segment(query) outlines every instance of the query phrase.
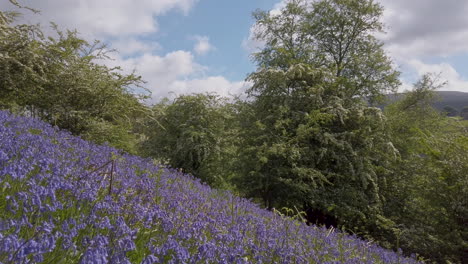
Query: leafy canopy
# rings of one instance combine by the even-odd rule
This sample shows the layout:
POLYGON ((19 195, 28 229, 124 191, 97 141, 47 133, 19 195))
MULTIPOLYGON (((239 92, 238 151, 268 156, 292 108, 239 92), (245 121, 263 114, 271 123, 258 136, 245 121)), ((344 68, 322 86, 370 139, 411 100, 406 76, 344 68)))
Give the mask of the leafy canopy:
POLYGON ((374 1, 366 0, 323 0, 319 1, 291 0, 278 14, 265 11, 257 11, 253 14, 256 21, 255 39, 265 43, 265 47, 260 51, 252 55, 259 68, 272 68, 286 70, 293 64, 304 63, 317 68, 325 69, 333 73, 346 88, 341 90, 342 97, 351 98, 356 96, 363 97, 368 97, 373 100, 381 99, 382 92, 393 91, 400 83, 398 79, 399 73, 393 67, 391 61, 382 49, 382 43, 376 39, 375 34, 383 32, 383 25, 380 20, 383 12, 382 6, 374 1))
POLYGON ((252 55, 259 68, 247 78, 254 84, 248 93, 252 101, 250 123, 245 123, 245 146, 243 156, 252 161, 246 170, 245 185, 256 180, 260 183, 250 185, 262 189, 252 191, 263 195, 263 199, 268 206, 275 206, 275 199, 281 204, 289 203, 313 205, 322 209, 344 208, 344 212, 337 212, 342 219, 365 218, 358 211, 368 212, 363 214, 378 214, 380 201, 378 190, 379 180, 376 171, 385 165, 390 144, 383 131, 384 119, 379 109, 367 106, 363 99, 377 99, 386 91, 398 85, 398 72, 394 70, 380 43, 373 35, 382 31, 381 17, 382 7, 370 0, 325 0, 312 2, 299 0, 291 0, 278 14, 265 11, 255 11, 256 27, 256 39, 265 42, 265 48, 252 55), (278 195, 277 190, 285 190, 283 195, 278 195), (336 204, 345 202, 341 207, 336 204))
POLYGON ((136 137, 129 133, 132 129, 134 120, 139 120, 146 110, 140 101, 145 95, 137 92, 143 90, 141 86, 142 82, 140 77, 133 74, 125 74, 118 68, 109 68, 102 63, 108 60, 106 47, 98 42, 90 43, 79 37, 76 31, 60 31, 56 25, 51 24, 58 37, 45 36, 38 25, 15 24, 15 17, 19 14, 4 12, 0 12, 0 79, 0 107, 14 110, 26 114, 38 117, 48 122, 100 143, 107 141, 113 145, 131 151, 135 151, 136 137))
POLYGON ((147 139, 141 144, 145 154, 156 158, 161 162, 166 163, 175 168, 179 168, 200 178, 211 185, 223 188, 227 188, 230 164, 234 158, 234 143, 236 139, 235 120, 235 108, 225 99, 213 94, 180 95, 172 102, 164 100, 154 106, 152 115, 146 121, 146 131, 147 139))

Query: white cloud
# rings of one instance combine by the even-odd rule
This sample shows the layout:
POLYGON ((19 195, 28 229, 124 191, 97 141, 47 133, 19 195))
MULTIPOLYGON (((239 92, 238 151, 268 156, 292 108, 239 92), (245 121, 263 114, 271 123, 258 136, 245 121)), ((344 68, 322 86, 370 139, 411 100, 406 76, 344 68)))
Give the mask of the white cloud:
POLYGON ((180 50, 169 53, 164 56, 155 55, 148 53, 135 57, 124 59, 118 55, 114 56, 114 61, 108 62, 108 66, 114 66, 119 65, 128 72, 134 69, 139 76, 140 74, 147 83, 145 86, 152 92, 153 98, 160 98, 166 96, 172 83, 180 79, 187 78, 190 76, 203 71, 203 67, 195 62, 193 55, 189 52, 180 50))
MULTIPOLYGON (((24 19, 29 22, 40 22, 46 26, 51 20, 64 28, 77 29, 81 32, 85 32, 88 37, 103 39, 102 38, 150 33, 156 32, 158 28, 156 17, 164 14, 171 10, 178 10, 186 14, 191 8, 197 0, 141 0, 139 1, 127 0, 43 0, 39 1, 35 0, 18 1, 23 5, 37 9, 41 11, 41 15, 34 15, 30 12, 24 12, 24 19)), ((6 1, 1 1, 0 6, 1 10, 11 9, 12 5, 6 1)))
POLYGON ((380 0, 385 9, 384 16, 384 21, 388 28, 388 33, 383 38, 391 55, 398 59, 402 58, 428 56, 448 56, 464 52, 468 52, 468 26, 468 1, 450 0, 443 1, 437 0, 380 0))
POLYGON ((105 64, 110 67, 121 66, 129 74, 134 68, 137 74, 141 76, 146 82, 145 87, 149 89, 152 93, 152 98, 149 103, 153 103, 165 97, 174 97, 182 94, 193 93, 215 92, 222 96, 227 96, 239 94, 246 90, 251 84, 244 82, 232 82, 221 76, 204 76, 207 68, 196 63, 191 52, 178 50, 174 52, 169 53, 164 56, 159 56, 146 53, 136 57, 130 58, 124 58, 119 54, 112 54, 113 61, 106 61, 105 64))
POLYGON ((255 35, 258 30, 261 30, 259 26, 255 24, 250 27, 248 36, 242 40, 241 47, 249 53, 257 52, 262 49, 265 45, 265 41, 261 40, 255 38, 255 35))
POLYGON ((275 16, 280 14, 281 12, 281 8, 282 10, 285 6, 286 8, 287 0, 281 0, 280 2, 276 3, 270 11, 269 13, 272 15, 276 15, 275 16))
POLYGON ((117 50, 120 54, 124 56, 128 56, 140 54, 145 53, 150 53, 161 50, 162 48, 160 44, 156 42, 144 42, 132 37, 126 38, 119 38, 111 41, 110 47, 117 50))
POLYGON ((468 92, 468 82, 453 65, 442 61, 449 56, 462 56, 468 53, 468 18, 468 1, 449 0, 445 1, 435 0, 380 0, 384 8, 383 22, 387 25, 387 34, 378 36, 386 43, 384 47, 395 61, 403 68, 414 72, 415 74, 404 73, 408 78, 403 78, 403 84, 400 90, 412 88, 409 83, 415 81, 426 73, 440 74, 440 79, 448 82, 441 90, 461 91, 468 92), (437 58, 441 63, 433 64, 423 63, 430 58, 437 58))
MULTIPOLYGON (((384 6, 384 14, 383 21, 387 27, 387 34, 383 35, 379 35, 386 44, 386 48, 394 58, 403 58, 421 56, 447 56, 464 52, 468 52, 468 26, 468 1, 452 0, 447 0, 443 1, 437 0, 377 0, 384 6)), ((276 3, 270 11, 270 14, 279 14, 280 10, 285 7, 288 0, 281 0, 276 3)), ((252 27, 249 36, 243 42, 243 47, 250 47, 249 43, 252 39, 253 33, 252 27)), ((305 0, 312 3, 315 0, 305 0)))
MULTIPOLYGON (((128 74, 135 70, 136 75, 141 75, 143 80, 148 81, 145 85, 152 93, 152 99, 150 103, 167 96, 198 92, 215 92, 224 96, 239 93, 245 89, 245 82, 231 82, 221 76, 205 76, 207 68, 195 62, 193 52, 181 50, 173 51, 163 55, 157 54, 163 49, 158 43, 139 40, 141 37, 158 31, 157 17, 173 10, 178 10, 186 14, 198 0, 143 0, 139 1, 127 0, 40 0, 20 0, 21 4, 40 10, 42 15, 36 15, 24 10, 23 22, 32 23, 39 22, 46 26, 51 21, 55 22, 63 29, 77 29, 84 38, 88 40, 98 38, 109 44, 109 48, 116 49, 119 53, 110 53, 111 60, 97 61, 111 67, 119 66, 128 74)), ((194 52, 200 56, 215 49, 207 36, 195 36, 194 52)), ((12 9, 12 5, 3 0, 0 4, 0 10, 12 9)))
MULTIPOLYGON (((447 56, 464 52, 468 52, 468 30, 468 1, 458 0, 447 0, 443 1, 439 0, 377 0, 384 6, 384 14, 383 21, 387 27, 387 35, 379 35, 386 44, 387 48, 395 58, 403 58, 421 56, 447 56)), ((279 0, 269 12, 274 15, 279 14, 281 9, 284 8, 289 0, 279 0)), ((251 28, 249 37, 243 40, 243 47, 250 47, 250 42, 252 39, 254 29, 251 28)), ((316 0, 304 0, 307 2, 313 2, 316 0)))
POLYGON ((239 82, 231 82, 221 76, 213 76, 205 78, 189 80, 187 81, 174 81, 169 89, 177 95, 191 93, 195 93, 214 92, 222 96, 238 95, 244 92, 251 84, 243 81, 239 82))
MULTIPOLYGON (((265 45, 265 41, 261 40, 255 38, 256 32, 260 32, 263 28, 261 26, 255 23, 250 27, 249 31, 249 35, 243 39, 241 43, 241 47, 249 53, 257 52, 262 49, 265 45)), ((273 7, 269 12, 270 14, 275 16, 280 14, 282 9, 285 7, 288 0, 281 0, 280 2, 276 3, 273 7)))
MULTIPOLYGON (((468 76, 462 75, 460 69, 446 62, 435 64, 422 63, 431 58, 443 61, 447 56, 466 56, 468 52, 468 10, 468 1, 450 0, 443 1, 437 0, 378 0, 384 7, 383 21, 386 26, 387 34, 380 34, 376 35, 385 43, 384 48, 403 71, 402 85, 400 90, 411 89, 414 82, 425 73, 440 73, 440 78, 448 82, 442 90, 451 90, 468 92, 468 76)), ((256 45, 253 38, 255 29, 252 25, 249 33, 249 37, 243 40, 242 46, 251 52, 253 47, 262 47, 262 43, 256 45)), ((269 14, 278 14, 280 9, 284 7, 287 0, 280 0, 275 5, 269 14)), ((305 0, 312 2, 313 0, 305 0)))
POLYGON ((206 54, 210 51, 211 51, 215 49, 213 45, 210 43, 209 38, 210 37, 204 36, 194 36, 195 41, 196 39, 196 43, 194 46, 194 50, 198 55, 202 55, 206 54))
POLYGON ((447 84, 439 90, 452 91, 459 91, 468 92, 468 80, 464 79, 457 71, 453 66, 447 63, 433 64, 426 64, 421 61, 416 59, 408 60, 408 65, 412 67, 413 69, 417 71, 418 75, 421 76, 426 73, 440 74, 439 78, 442 81, 447 81, 447 84))

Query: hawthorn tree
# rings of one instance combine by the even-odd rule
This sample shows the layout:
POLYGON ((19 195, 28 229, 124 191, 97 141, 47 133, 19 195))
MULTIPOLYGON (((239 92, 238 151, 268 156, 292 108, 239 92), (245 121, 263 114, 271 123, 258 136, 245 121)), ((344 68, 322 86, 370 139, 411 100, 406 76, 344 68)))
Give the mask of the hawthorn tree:
POLYGON ((366 97, 371 100, 379 100, 384 92, 392 91, 399 86, 399 72, 395 70, 390 60, 382 48, 383 44, 374 35, 378 33, 383 33, 384 26, 381 21, 383 10, 382 6, 374 1, 366 0, 322 0, 318 1, 296 0, 290 0, 279 14, 263 11, 256 11, 253 15, 256 20, 255 38, 265 44, 262 50, 252 55, 259 68, 270 68, 286 70, 293 64, 304 63, 313 67, 325 69, 337 77, 339 82, 343 83, 343 89, 337 91, 342 98, 349 99, 356 97, 366 97))
POLYGON ((254 84, 248 91, 250 103, 243 113, 240 162, 244 170, 238 181, 239 189, 244 190, 247 195, 258 197, 268 207, 294 206, 305 209, 312 209, 337 218, 341 227, 365 236, 386 228, 387 219, 383 216, 381 187, 385 182, 384 175, 389 169, 390 161, 395 158, 396 151, 385 132, 385 118, 379 109, 368 105, 399 85, 398 73, 382 49, 382 44, 373 36, 384 28, 381 22, 382 6, 370 0, 326 0, 314 1, 290 0, 279 13, 260 11, 255 12, 256 26, 256 39, 265 43, 264 48, 252 56, 259 68, 247 78, 254 84))
POLYGON ((58 37, 45 36, 38 25, 15 24, 15 20, 18 14, 10 12, 0 12, 0 107, 37 117, 52 124, 99 143, 108 142, 112 145, 135 153, 138 136, 133 133, 135 120, 141 120, 147 110, 140 100, 145 97, 145 92, 137 92, 143 91, 141 78, 134 74, 123 74, 120 68, 109 68, 101 63, 108 59, 106 47, 98 42, 90 43, 79 37, 76 31, 60 31, 56 25, 52 25, 58 37))
POLYGON ((167 164, 174 168, 178 168, 199 178, 213 186, 225 189, 229 188, 233 169, 231 165, 236 158, 235 143, 237 139, 236 111, 234 106, 225 99, 214 94, 192 94, 190 95, 181 95, 170 102, 166 99, 153 106, 152 113, 146 120, 145 134, 147 138, 141 145, 144 154, 156 159, 163 164, 167 164))

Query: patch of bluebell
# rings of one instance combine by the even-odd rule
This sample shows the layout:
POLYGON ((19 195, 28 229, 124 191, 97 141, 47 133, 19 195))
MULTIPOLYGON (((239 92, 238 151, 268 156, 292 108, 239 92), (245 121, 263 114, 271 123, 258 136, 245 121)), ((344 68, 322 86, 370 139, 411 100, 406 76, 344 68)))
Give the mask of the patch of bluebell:
POLYGON ((229 263, 418 263, 414 258, 404 258, 399 254, 382 248, 374 244, 340 232, 314 226, 308 226, 303 223, 260 208, 248 200, 237 197, 229 192, 215 190, 189 175, 182 174, 176 170, 158 166, 148 159, 132 156, 105 145, 98 146, 35 119, 16 116, 4 111, 0 111, 0 263, 229 263))

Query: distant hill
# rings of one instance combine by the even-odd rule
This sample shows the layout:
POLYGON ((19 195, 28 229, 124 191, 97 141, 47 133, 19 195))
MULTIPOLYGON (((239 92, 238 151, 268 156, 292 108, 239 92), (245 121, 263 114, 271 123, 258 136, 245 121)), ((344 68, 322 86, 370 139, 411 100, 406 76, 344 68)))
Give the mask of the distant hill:
MULTIPOLYGON (((449 106, 455 109, 459 112, 466 106, 468 106, 468 93, 455 91, 437 91, 437 96, 436 100, 432 106, 437 109, 442 111, 444 107, 449 106)), ((388 102, 392 102, 401 98, 404 94, 400 93, 398 94, 392 94, 387 96, 388 102)))
POLYGON ((440 99, 435 102, 433 106, 438 109, 441 110, 446 106, 450 106, 457 110, 457 111, 461 111, 465 106, 468 106, 468 93, 463 92, 449 91, 441 91, 437 92, 440 98, 440 99))

